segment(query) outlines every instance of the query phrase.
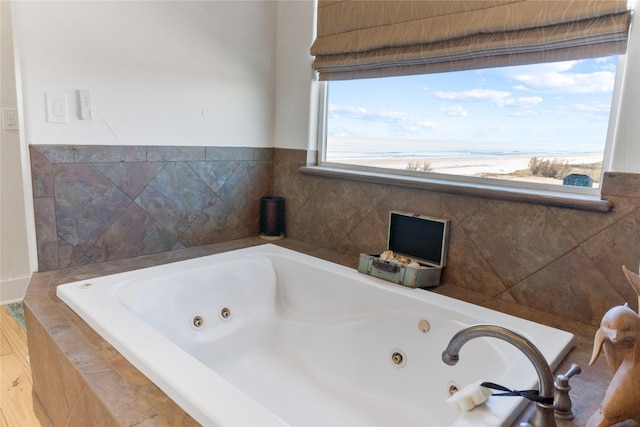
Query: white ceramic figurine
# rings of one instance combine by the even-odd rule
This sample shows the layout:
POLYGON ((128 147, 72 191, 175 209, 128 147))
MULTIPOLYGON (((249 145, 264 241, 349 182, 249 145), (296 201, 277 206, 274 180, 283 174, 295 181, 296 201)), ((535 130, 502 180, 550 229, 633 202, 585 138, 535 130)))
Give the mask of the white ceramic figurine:
MULTIPOLYGON (((640 315, 626 305, 611 308, 603 317, 600 327, 595 336, 593 352, 589 366, 595 362, 603 349, 613 377, 598 411, 593 414, 588 423, 588 427, 600 427, 609 426, 627 420, 633 420, 640 425, 640 315)), ((638 295, 638 303, 640 308, 640 275, 632 272, 623 266, 623 272, 638 295)))

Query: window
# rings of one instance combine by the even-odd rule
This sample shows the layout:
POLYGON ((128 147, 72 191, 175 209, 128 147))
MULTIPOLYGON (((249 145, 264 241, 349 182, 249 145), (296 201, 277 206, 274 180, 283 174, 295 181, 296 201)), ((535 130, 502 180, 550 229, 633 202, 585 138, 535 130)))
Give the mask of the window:
POLYGON ((552 63, 420 75, 327 82, 325 143, 321 157, 323 163, 336 164, 349 168, 385 168, 395 173, 501 184, 593 194, 598 193, 618 56, 552 63))

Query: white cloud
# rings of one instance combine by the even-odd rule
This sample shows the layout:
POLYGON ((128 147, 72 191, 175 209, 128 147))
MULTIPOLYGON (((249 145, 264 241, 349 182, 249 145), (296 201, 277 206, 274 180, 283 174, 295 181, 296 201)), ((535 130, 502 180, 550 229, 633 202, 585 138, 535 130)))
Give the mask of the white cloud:
POLYGON ((328 108, 328 112, 331 117, 338 118, 344 116, 364 118, 370 115, 366 108, 361 107, 345 106, 334 104, 330 104, 328 108))
POLYGON ((601 61, 595 61, 598 65, 593 72, 571 72, 580 61, 569 61, 557 63, 539 64, 514 68, 508 68, 504 71, 506 76, 520 83, 514 86, 515 90, 534 91, 546 93, 565 93, 582 94, 606 92, 612 92, 615 78, 615 65, 606 59, 601 61))
POLYGON ((502 100, 503 102, 498 106, 522 107, 531 107, 539 104, 543 102, 543 98, 536 96, 531 97, 525 97, 509 98, 502 100))
POLYGON ((579 61, 565 61, 563 62, 556 62, 535 64, 512 67, 504 67, 505 75, 510 76, 516 75, 521 73, 530 74, 559 73, 571 70, 579 61))
POLYGON ((525 90, 534 90, 544 92, 584 93, 607 92, 613 91, 615 73, 608 71, 599 71, 592 73, 554 73, 532 74, 521 74, 514 76, 514 79, 522 83, 519 87, 525 90))
POLYGON ((389 122, 393 122, 411 120, 411 119, 407 114, 403 112, 383 110, 376 114, 377 118, 381 119, 381 120, 389 122))
POLYGON ((578 111, 591 113, 599 115, 609 115, 610 111, 610 105, 606 104, 593 104, 589 105, 585 104, 576 104, 573 106, 573 110, 578 111))
POLYGON ((437 128, 437 123, 413 116, 404 112, 391 110, 371 111, 363 107, 347 106, 335 104, 330 104, 328 108, 329 118, 334 120, 337 119, 355 119, 368 122, 385 123, 390 127, 389 132, 396 136, 411 136, 429 129, 437 128))
POLYGON ((460 101, 486 101, 498 106, 501 107, 507 106, 512 107, 524 107, 537 105, 544 100, 540 97, 513 97, 511 93, 507 91, 501 91, 486 89, 475 89, 467 91, 449 92, 438 91, 433 94, 441 100, 460 101))
POLYGON ((436 91, 434 94, 437 98, 444 100, 459 101, 482 100, 486 100, 490 102, 495 103, 502 99, 509 97, 511 94, 510 92, 485 89, 472 89, 474 90, 453 92, 436 91))
POLYGON ((468 116, 468 112, 461 106, 459 105, 455 105, 457 106, 441 107, 439 110, 448 116, 458 116, 463 117, 468 116))

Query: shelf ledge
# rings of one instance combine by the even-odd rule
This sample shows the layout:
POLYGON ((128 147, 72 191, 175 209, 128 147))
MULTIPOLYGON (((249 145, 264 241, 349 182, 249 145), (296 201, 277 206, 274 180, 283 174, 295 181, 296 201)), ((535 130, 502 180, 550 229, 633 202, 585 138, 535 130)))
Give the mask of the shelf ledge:
POLYGON ((298 169, 301 174, 315 176, 394 186, 453 194, 488 198, 574 209, 604 213, 611 212, 614 207, 612 203, 595 195, 574 194, 563 192, 510 187, 505 186, 475 183, 411 176, 398 175, 389 173, 321 166, 303 166, 298 169))

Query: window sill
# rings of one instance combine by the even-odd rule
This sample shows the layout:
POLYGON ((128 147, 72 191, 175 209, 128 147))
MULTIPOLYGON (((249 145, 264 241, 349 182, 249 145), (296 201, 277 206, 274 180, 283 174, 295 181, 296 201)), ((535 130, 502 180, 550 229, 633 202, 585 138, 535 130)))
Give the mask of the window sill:
POLYGON ((395 186, 461 195, 481 197, 567 208, 604 213, 613 211, 613 204, 606 200, 602 200, 597 196, 517 188, 496 185, 480 184, 392 174, 389 173, 346 169, 323 166, 304 166, 299 169, 300 174, 350 180, 354 181, 395 186))

